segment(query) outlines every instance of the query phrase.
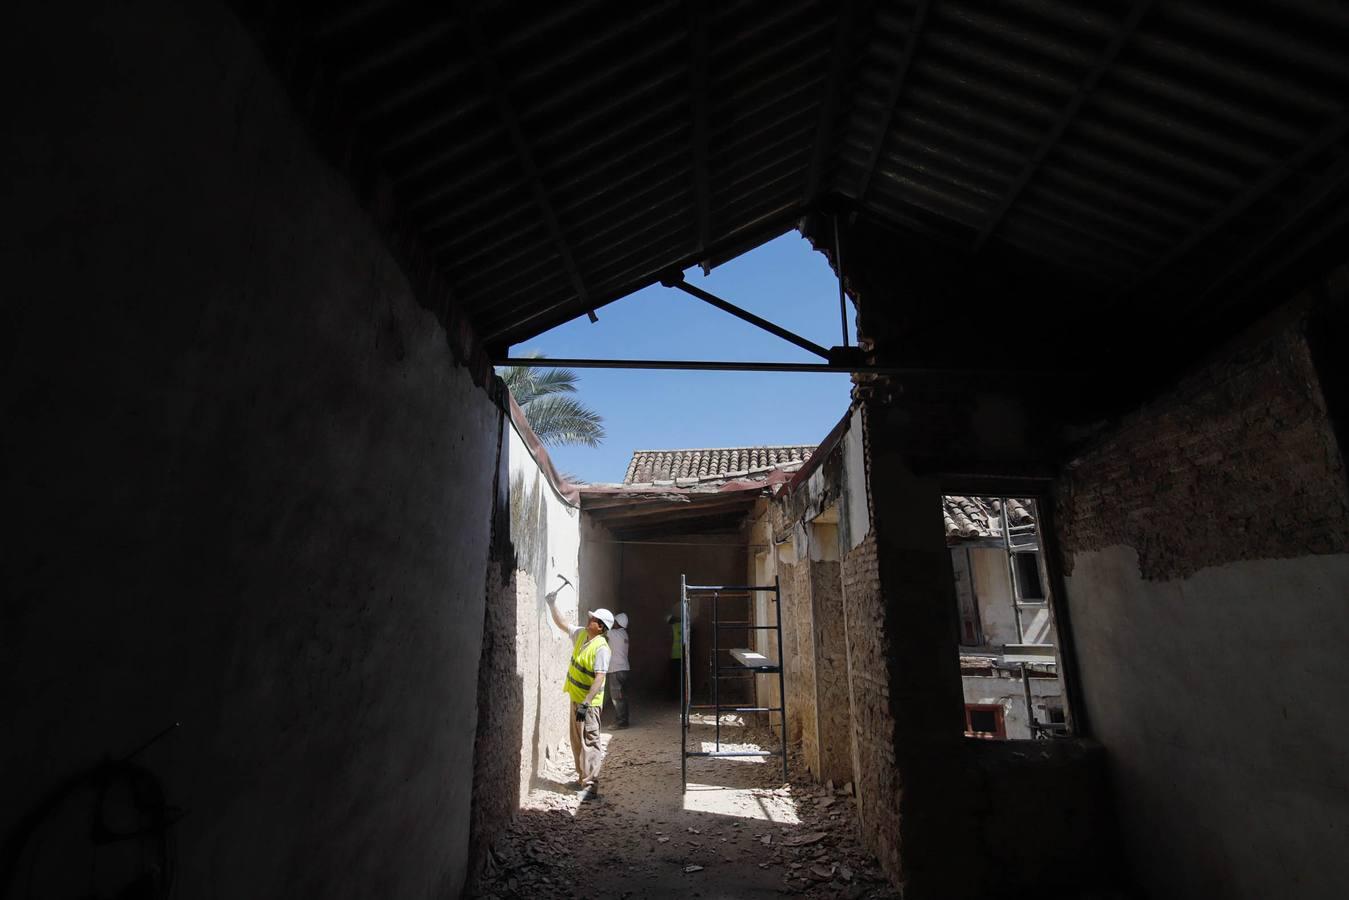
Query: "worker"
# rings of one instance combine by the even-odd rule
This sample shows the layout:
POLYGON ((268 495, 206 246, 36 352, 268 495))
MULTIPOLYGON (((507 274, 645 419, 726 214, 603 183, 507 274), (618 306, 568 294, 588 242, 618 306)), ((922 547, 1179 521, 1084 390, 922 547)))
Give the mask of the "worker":
POLYGON ((611 651, 608 682, 610 686, 610 694, 614 711, 614 728, 619 729, 629 728, 629 708, 628 685, 630 676, 628 618, 627 614, 620 612, 615 615, 615 626, 605 635, 611 651))
POLYGON ((672 643, 669 662, 669 681, 675 697, 682 697, 681 689, 683 657, 682 611, 671 613, 667 618, 667 623, 671 625, 672 637, 672 643))
POLYGON ((614 617, 610 611, 602 608, 592 611, 585 626, 570 625, 556 608, 557 590, 545 596, 553 622, 573 641, 573 650, 563 687, 570 699, 570 741, 578 777, 576 785, 583 799, 598 797, 598 778, 601 766, 600 713, 604 697, 604 687, 610 662, 611 652, 605 636, 614 623, 614 617))

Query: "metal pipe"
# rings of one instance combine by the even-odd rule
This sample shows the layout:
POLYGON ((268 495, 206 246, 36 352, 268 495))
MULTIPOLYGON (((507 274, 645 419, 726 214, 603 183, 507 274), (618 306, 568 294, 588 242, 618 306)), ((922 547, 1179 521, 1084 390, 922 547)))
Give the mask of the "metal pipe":
POLYGON ((689 704, 686 688, 685 668, 687 664, 686 647, 687 622, 688 618, 687 611, 688 599, 685 574, 681 574, 681 589, 680 608, 681 630, 680 636, 681 654, 679 671, 680 689, 681 754, 681 790, 687 792, 687 739, 689 704))
POLYGON ((1009 587, 1014 614, 1018 643, 1025 642, 1020 606, 1020 593, 1018 586, 1016 567, 1012 556, 1013 552, 1010 540, 1010 517, 1008 513, 1008 497, 1000 497, 1001 509, 1003 540, 1009 576, 1009 587))
POLYGON ((719 651, 719 593, 714 592, 712 596, 713 630, 712 634, 713 644, 712 656, 713 700, 715 721, 714 726, 716 750, 720 751, 720 718, 719 687, 720 673, 718 669, 717 662, 719 651))
POLYGON ((733 304, 702 289, 689 284, 682 279, 682 272, 677 279, 673 276, 663 282, 666 286, 678 289, 717 308, 827 360, 830 356, 827 349, 815 343, 733 304))
POLYGON ((841 252, 841 243, 839 225, 839 217, 836 211, 833 216, 834 255, 837 275, 842 337, 842 346, 846 347, 850 346, 850 339, 848 333, 843 263, 841 252))
POLYGON ((1032 702, 1032 697, 1030 685, 1027 672, 1027 664, 1023 661, 1020 665, 1027 719, 1032 739, 1036 736, 1038 725, 1035 719, 1032 702))
MULTIPOLYGON (((765 712, 780 711, 780 707, 726 707, 725 710, 735 712, 765 712)), ((695 704, 690 707, 692 709, 710 709, 715 707, 709 704, 695 704)))
POLYGON ((785 674, 785 660, 783 656, 782 630, 781 625, 782 617, 780 587, 780 577, 775 575, 773 594, 773 598, 776 608, 778 656, 777 665, 779 679, 779 694, 781 726, 781 752, 783 763, 783 775, 784 783, 788 782, 787 744, 785 674))
POLYGON ((1002 371, 982 369, 943 369, 861 365, 838 365, 803 363, 681 360, 641 360, 562 358, 526 358, 506 357, 495 361, 493 365, 532 368, 579 368, 657 370, 722 371, 756 371, 790 373, 847 373, 887 375, 901 377, 929 377, 933 378, 974 377, 1002 379, 1003 383, 1009 377, 1022 378, 1059 379, 1083 376, 1087 373, 1016 371, 1002 371))

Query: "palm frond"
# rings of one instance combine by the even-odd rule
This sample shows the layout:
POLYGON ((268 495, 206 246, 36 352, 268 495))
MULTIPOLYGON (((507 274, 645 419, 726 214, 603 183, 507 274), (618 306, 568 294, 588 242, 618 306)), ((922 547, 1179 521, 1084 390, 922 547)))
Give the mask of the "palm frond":
POLYGON ((602 417, 573 398, 554 394, 538 398, 523 407, 526 417, 535 433, 546 446, 582 445, 596 448, 605 436, 602 417))
MULTIPOLYGON (((541 397, 563 393, 576 393, 579 376, 574 370, 555 368, 539 368, 523 366, 511 366, 498 369, 498 373, 517 402, 522 408, 541 397)), ((534 359, 543 359, 547 357, 535 350, 524 353, 522 357, 534 359)))
POLYGON ((534 379, 535 396, 543 396, 560 393, 576 393, 579 377, 575 370, 561 368, 537 369, 534 379))

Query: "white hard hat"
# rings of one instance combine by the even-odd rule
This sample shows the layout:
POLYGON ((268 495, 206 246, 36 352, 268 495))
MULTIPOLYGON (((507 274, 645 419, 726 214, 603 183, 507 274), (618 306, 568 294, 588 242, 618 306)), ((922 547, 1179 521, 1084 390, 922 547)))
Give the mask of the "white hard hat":
POLYGON ((619 613, 615 616, 615 620, 618 626, 626 629, 628 625, 628 617, 626 613, 619 613))
POLYGON ((599 608, 589 613, 590 617, 599 621, 607 628, 612 628, 615 620, 613 614, 608 610, 604 608, 599 608))

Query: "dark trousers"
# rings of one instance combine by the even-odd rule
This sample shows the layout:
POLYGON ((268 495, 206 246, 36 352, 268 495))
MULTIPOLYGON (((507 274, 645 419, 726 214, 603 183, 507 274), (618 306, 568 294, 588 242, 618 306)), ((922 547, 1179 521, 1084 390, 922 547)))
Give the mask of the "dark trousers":
POLYGON ((627 726, 629 722, 628 686, 630 671, 612 671, 607 675, 606 684, 607 692, 612 701, 615 715, 615 725, 627 726))

